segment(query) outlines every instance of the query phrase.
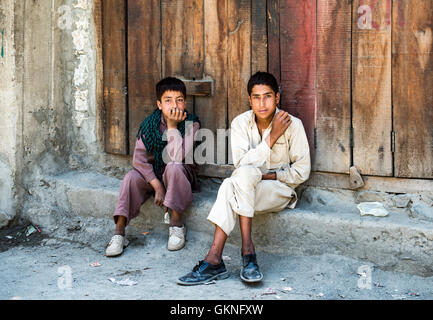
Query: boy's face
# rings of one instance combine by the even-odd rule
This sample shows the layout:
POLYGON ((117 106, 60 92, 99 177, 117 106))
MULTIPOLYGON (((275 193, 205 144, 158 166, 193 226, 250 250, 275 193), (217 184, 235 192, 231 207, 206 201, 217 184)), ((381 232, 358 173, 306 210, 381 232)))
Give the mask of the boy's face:
POLYGON ((157 105, 158 107, 162 112, 166 119, 168 118, 171 109, 176 109, 176 108, 183 112, 185 108, 186 103, 185 98, 182 92, 178 91, 165 91, 162 96, 161 100, 157 100, 157 105))
POLYGON ((249 97, 249 101, 252 109, 258 120, 267 121, 271 121, 277 106, 280 98, 279 93, 275 93, 271 87, 267 85, 254 85, 252 89, 251 93, 249 97))

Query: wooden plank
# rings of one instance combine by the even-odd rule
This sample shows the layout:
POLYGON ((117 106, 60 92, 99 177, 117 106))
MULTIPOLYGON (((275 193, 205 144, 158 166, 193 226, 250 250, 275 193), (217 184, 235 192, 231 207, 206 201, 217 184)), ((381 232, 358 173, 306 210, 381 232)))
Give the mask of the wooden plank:
POLYGON ((250 109, 248 99, 247 84, 251 74, 251 0, 233 0, 228 2, 228 66, 227 82, 228 94, 228 121, 230 124, 234 117, 250 109))
POLYGON ((182 64, 183 76, 189 79, 195 80, 198 79, 202 79, 204 70, 204 0, 185 0, 184 12, 183 14, 185 18, 183 28, 184 29, 183 36, 182 64))
MULTIPOLYGON (((105 151, 105 119, 104 96, 104 84, 103 79, 104 75, 103 62, 103 47, 104 43, 103 38, 103 21, 102 0, 94 0, 93 5, 93 14, 95 29, 95 68, 96 80, 95 91, 96 113, 96 134, 99 144, 104 146, 105 151)), ((127 133, 125 129, 125 136, 127 136, 127 133)), ((125 119, 125 125, 127 120, 125 119)))
POLYGON ((258 1, 251 1, 251 75, 259 71, 267 71, 267 18, 266 1, 262 0, 258 1))
POLYGON ((162 54, 162 77, 175 76, 183 76, 182 63, 183 48, 184 18, 185 0, 178 0, 174 1, 170 0, 161 0, 161 15, 162 19, 161 24, 162 54))
POLYGON ((354 0, 353 5, 353 42, 352 50, 353 54, 352 95, 352 122, 354 133, 353 164, 358 168, 361 174, 388 176, 392 175, 391 133, 392 129, 391 98, 391 27, 389 21, 390 0, 354 0))
POLYGON ((187 90, 187 94, 193 96, 211 96, 212 94, 212 89, 213 81, 211 80, 188 80, 182 79, 182 80, 185 84, 187 90))
POLYGON ((130 154, 132 154, 135 146, 136 136, 139 126, 143 119, 153 111, 156 107, 156 101, 155 86, 161 77, 161 51, 160 36, 161 32, 160 9, 160 0, 128 0, 128 78, 129 136, 130 154))
POLYGON ((218 128, 226 129, 227 125, 227 35, 228 31, 227 24, 227 6, 228 0, 206 0, 204 3, 204 41, 205 51, 204 79, 214 79, 213 95, 209 97, 195 97, 195 112, 201 120, 202 127, 210 130, 215 133, 218 128))
MULTIPOLYGON (((394 177, 372 176, 366 176, 362 176, 364 182, 364 186, 355 190, 358 191, 368 190, 395 193, 410 193, 429 192, 433 192, 433 181, 426 179, 398 178, 394 177)), ((348 174, 322 172, 312 172, 309 179, 302 185, 325 188, 350 189, 350 183, 348 174)))
POLYGON ((105 116, 105 150, 108 153, 121 154, 128 154, 127 110, 127 100, 124 89, 127 85, 126 72, 126 24, 125 20, 126 14, 124 1, 108 0, 103 2, 102 6, 103 18, 103 59, 104 67, 103 76, 104 80, 103 89, 105 116))
MULTIPOLYGON (((162 78, 171 77, 185 78, 182 61, 183 60, 184 48, 185 19, 186 13, 184 15, 185 5, 185 0, 178 0, 174 1, 170 0, 161 0, 161 18, 162 16, 161 27, 162 53, 161 60, 162 78)), ((194 99, 191 97, 186 99, 186 109, 193 112, 194 106, 194 99)), ((188 89, 186 94, 189 95, 188 89)))
POLYGON ((433 64, 433 2, 429 0, 418 0, 412 1, 402 0, 393 2, 393 59, 392 63, 393 69, 393 113, 395 137, 395 176, 402 177, 433 178, 433 64))
POLYGON ((280 0, 267 0, 267 26, 268 48, 268 72, 273 74, 279 84, 281 80, 280 51, 280 0))
POLYGON ((350 2, 337 0, 319 0, 317 10, 317 105, 315 151, 317 155, 313 164, 313 170, 348 173, 351 161, 350 137, 351 123, 351 17, 352 7, 350 2))
MULTIPOLYGON (((171 76, 175 76, 179 78, 191 80, 198 79, 202 79, 204 67, 204 37, 203 32, 204 28, 203 21, 204 0, 179 0, 175 1, 169 0, 161 0, 162 32, 162 73, 163 77, 171 76)), ((187 100, 187 108, 190 112, 194 112, 194 98, 190 96, 187 100)), ((192 95, 189 89, 194 89, 187 86, 187 96, 196 95, 196 92, 192 95)))
POLYGON ((306 0, 302 1, 290 0, 280 1, 280 40, 281 62, 281 107, 293 115, 301 119, 308 138, 312 160, 314 163, 314 136, 316 96, 316 0, 306 0))
MULTIPOLYGON (((433 192, 433 181, 426 179, 400 178, 392 177, 370 176, 362 176, 364 182, 364 186, 355 190, 354 192, 367 190, 394 193, 408 193, 433 192)), ((349 174, 313 171, 310 175, 310 178, 304 183, 300 185, 300 189, 309 186, 322 188, 345 189, 351 190, 350 183, 349 174)), ((231 176, 235 166, 229 165, 221 165, 205 164, 200 166, 199 174, 200 176, 220 178, 223 179, 231 176)))

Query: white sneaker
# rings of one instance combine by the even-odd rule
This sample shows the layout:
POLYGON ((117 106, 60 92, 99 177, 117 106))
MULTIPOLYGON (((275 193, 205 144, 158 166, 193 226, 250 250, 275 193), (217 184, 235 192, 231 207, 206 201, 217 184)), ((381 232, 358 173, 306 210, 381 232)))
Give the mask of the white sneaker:
POLYGON ((106 256, 116 256, 121 254, 126 246, 128 246, 129 242, 124 236, 120 235, 114 235, 107 246, 106 251, 106 256))
POLYGON ((180 227, 172 226, 174 227, 169 227, 169 232, 168 247, 167 245, 168 250, 173 251, 178 250, 184 247, 185 243, 185 238, 186 230, 185 226, 180 227))

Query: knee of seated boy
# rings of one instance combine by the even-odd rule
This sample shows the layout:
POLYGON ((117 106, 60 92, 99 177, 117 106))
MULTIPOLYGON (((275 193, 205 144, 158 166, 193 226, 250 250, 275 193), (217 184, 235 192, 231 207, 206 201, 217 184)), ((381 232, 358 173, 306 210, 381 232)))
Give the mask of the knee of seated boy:
POLYGON ((183 164, 176 162, 169 162, 166 166, 164 171, 164 175, 167 176, 169 176, 181 174, 185 175, 185 170, 183 166, 183 164))

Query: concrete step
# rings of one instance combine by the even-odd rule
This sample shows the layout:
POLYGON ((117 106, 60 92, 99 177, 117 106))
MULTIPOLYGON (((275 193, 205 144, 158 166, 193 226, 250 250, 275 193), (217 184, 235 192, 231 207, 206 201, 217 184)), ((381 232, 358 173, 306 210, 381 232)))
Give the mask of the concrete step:
MULTIPOLYGON (((433 221, 412 218, 405 212, 390 209, 390 214, 386 217, 360 216, 356 205, 353 191, 345 190, 316 189, 309 187, 298 191, 302 193, 297 208, 276 213, 257 215, 253 223, 253 239, 257 250, 284 255, 310 255, 335 254, 368 261, 385 270, 404 272, 424 276, 433 276, 433 221)), ((35 197, 39 197, 45 208, 52 207, 51 211, 34 209, 27 212, 27 217, 33 222, 40 225, 53 225, 52 217, 54 213, 71 217, 79 217, 94 218, 104 222, 105 233, 108 237, 114 228, 112 221, 112 214, 116 205, 121 180, 94 172, 80 172, 74 171, 57 176, 44 177, 47 186, 36 188, 33 192, 35 197)), ((185 213, 185 221, 188 229, 213 237, 214 227, 206 218, 216 198, 220 180, 202 179, 203 192, 194 194, 193 204, 185 213)), ((163 222, 163 213, 161 208, 153 204, 152 197, 142 207, 139 217, 131 221, 131 226, 143 230, 153 230, 153 232, 166 232, 167 227, 163 222)), ((232 244, 240 245, 240 234, 238 224, 228 240, 232 244)))

